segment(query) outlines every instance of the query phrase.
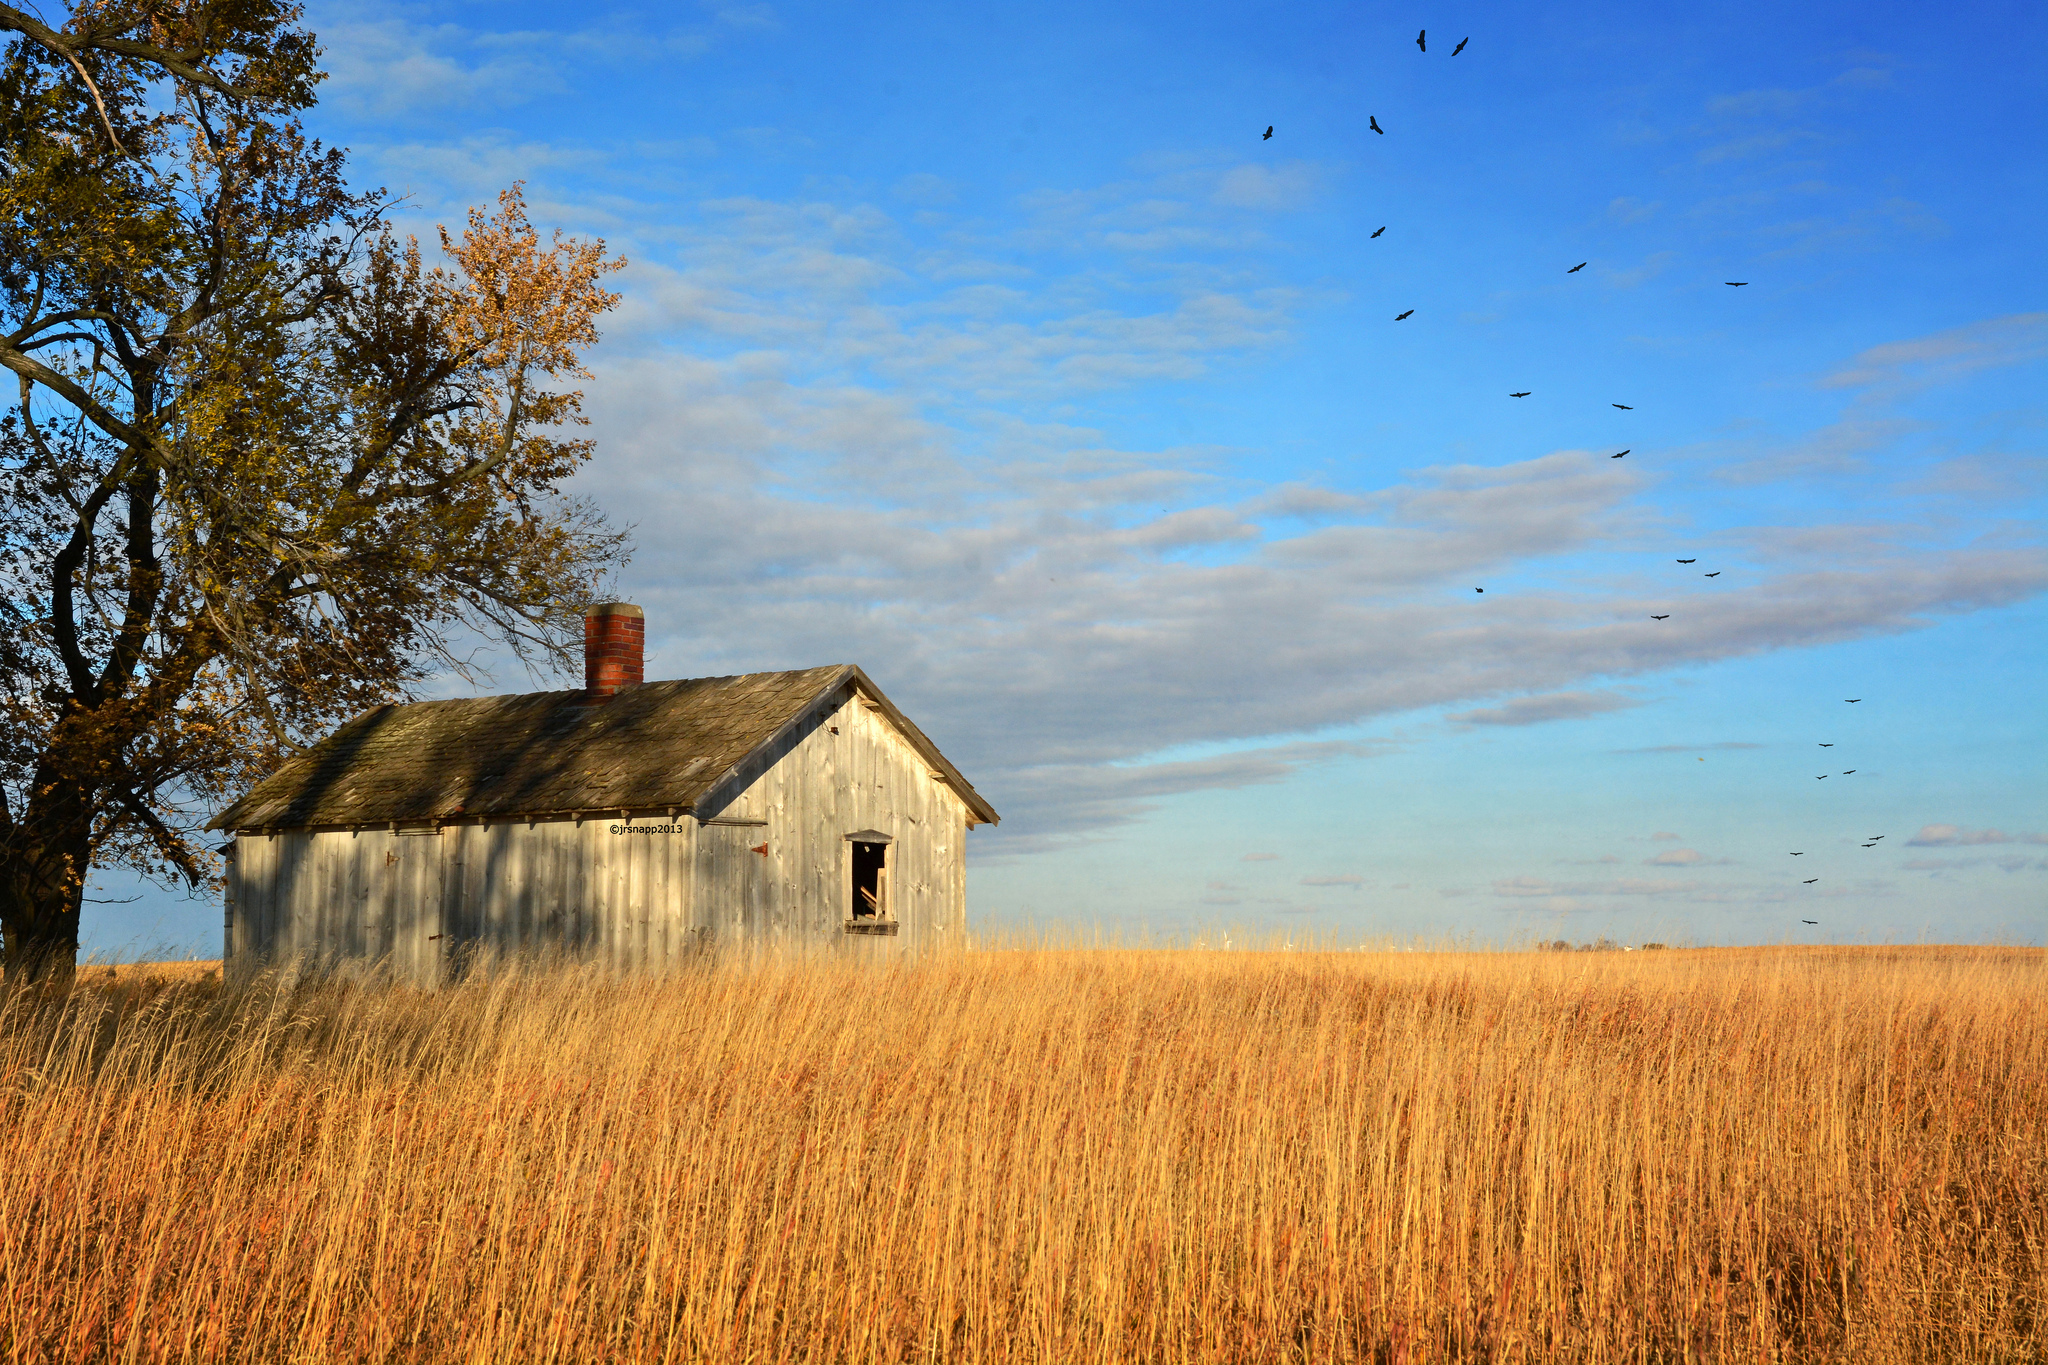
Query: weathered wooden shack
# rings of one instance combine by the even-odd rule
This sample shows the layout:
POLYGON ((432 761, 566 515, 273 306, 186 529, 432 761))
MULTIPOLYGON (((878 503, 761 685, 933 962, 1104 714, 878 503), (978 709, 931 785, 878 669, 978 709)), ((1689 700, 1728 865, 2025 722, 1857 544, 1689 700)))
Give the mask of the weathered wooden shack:
POLYGON ((284 766, 217 817, 209 827, 229 831, 225 951, 231 972, 285 959, 381 961, 420 981, 436 981, 477 950, 560 952, 625 968, 661 968, 712 947, 849 951, 888 957, 960 941, 965 929, 965 836, 999 817, 935 746, 857 667, 846 665, 728 677, 641 683, 642 613, 627 604, 600 604, 587 617, 585 689, 391 705, 365 712, 284 766))

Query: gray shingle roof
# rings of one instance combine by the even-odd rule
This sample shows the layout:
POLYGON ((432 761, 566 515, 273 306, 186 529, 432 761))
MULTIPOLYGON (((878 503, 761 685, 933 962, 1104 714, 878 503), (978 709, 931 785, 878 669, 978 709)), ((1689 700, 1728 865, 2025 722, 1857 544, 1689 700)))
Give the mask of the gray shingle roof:
POLYGON ((803 670, 648 683, 591 706, 581 690, 388 705, 366 712, 293 759, 210 822, 208 829, 277 829, 490 815, 507 817, 612 809, 690 808, 737 764, 850 683, 869 696, 964 800, 980 821, 994 823, 996 814, 927 738, 852 664, 803 670))

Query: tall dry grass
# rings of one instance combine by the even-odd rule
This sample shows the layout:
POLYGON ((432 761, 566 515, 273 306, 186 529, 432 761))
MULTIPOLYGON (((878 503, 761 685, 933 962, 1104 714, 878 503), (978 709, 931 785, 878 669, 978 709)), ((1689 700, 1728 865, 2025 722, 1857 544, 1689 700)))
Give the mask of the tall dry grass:
POLYGON ((2040 952, 1875 951, 1522 955, 986 951, 891 972, 794 965, 621 982, 574 971, 507 973, 433 994, 339 986, 116 985, 0 1002, 0 1344, 7 1360, 490 1361, 2040 1360, 2048 1350, 2048 1014, 2040 952))

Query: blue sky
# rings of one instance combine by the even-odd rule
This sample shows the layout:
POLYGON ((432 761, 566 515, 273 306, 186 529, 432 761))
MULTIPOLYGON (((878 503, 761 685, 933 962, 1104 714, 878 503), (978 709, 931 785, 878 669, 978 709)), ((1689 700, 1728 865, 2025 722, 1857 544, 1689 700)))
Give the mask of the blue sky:
MULTIPOLYGON (((2044 160, 2048 17, 2038 6, 1724 5, 1678 17, 1640 6, 747 5, 630 9, 368 3, 312 6, 333 76, 313 122, 423 235, 523 178, 536 222, 604 238, 631 261, 587 393, 600 455, 579 485, 637 533, 621 594, 649 611, 650 678, 858 662, 935 737, 1006 817, 975 836, 969 911, 981 922, 1511 942, 1533 936, 1710 942, 2016 939, 2048 936, 2048 707, 2044 707, 2044 160)), ((217 909, 155 896, 88 915, 92 945, 215 943, 217 909)))

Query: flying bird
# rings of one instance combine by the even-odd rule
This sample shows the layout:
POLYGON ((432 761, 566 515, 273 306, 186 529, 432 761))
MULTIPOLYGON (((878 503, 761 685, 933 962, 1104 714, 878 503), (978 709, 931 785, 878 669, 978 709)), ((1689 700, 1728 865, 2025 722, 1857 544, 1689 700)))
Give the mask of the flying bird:
POLYGON ((1517 393, 1512 393, 1508 396, 1515 398, 1530 396, 1533 391, 1525 391, 1517 393))
POLYGON ((1723 282, 1731 287, 1744 287, 1749 282, 1723 282))
POLYGON ((1847 770, 1841 775, 1851 775, 1858 770, 1847 770))
POLYGON ((1375 239, 1385 231, 1387 227, 1383 226, 1372 234, 1370 239, 1375 239))
POLYGON ((1617 403, 1610 405, 1618 409, 1627 410, 1633 410, 1631 406, 1617 403))
MULTIPOLYGON (((1820 879, 1807 879, 1801 884, 1813 884, 1820 879)), ((1816 923, 1818 922, 1806 921, 1810 923, 1816 923)))
POLYGON ((1474 589, 1477 594, 1478 593, 1483 594, 1484 590, 1482 586, 1474 589))
POLYGON ((1465 37, 1454 49, 1452 55, 1455 56, 1461 53, 1469 42, 1469 37, 1465 37))
POLYGON ((1803 856, 1803 851, 1799 852, 1791 852, 1788 856, 1803 856))
POLYGON ((1373 132, 1384 135, 1384 130, 1377 124, 1376 117, 1369 115, 1369 126, 1373 132))
POLYGON ((1872 843, 1882 840, 1885 836, 1882 835, 1878 836, 1869 836, 1872 843))
POLYGON ((1418 36, 1416 40, 1416 44, 1422 51, 1426 52, 1426 29, 1418 31, 1418 36))
POLYGON ((1262 140, 1270 140, 1274 134, 1273 126, 1269 125, 1263 135, 1262 140))
POLYGON ((1826 775, 1818 775, 1816 780, 1825 780, 1826 775))
POLYGON ((1589 262, 1582 262, 1569 269, 1565 273, 1576 273, 1583 268, 1589 262))
POLYGON ((1709 578, 1720 576, 1721 571, 1714 571, 1716 572, 1704 574, 1703 576, 1709 578))
POLYGON ((1396 316, 1395 320, 1404 320, 1414 312, 1413 308, 1396 316))
POLYGON ((1854 704, 1858 702, 1863 699, 1845 699, 1845 703, 1854 704))
POLYGON ((1696 562, 1696 559, 1681 559, 1674 561, 1681 564, 1691 564, 1696 562))
POLYGON ((1668 614, 1659 615, 1653 614, 1651 619, 1660 620, 1668 619, 1668 614))
POLYGON ((1865 843, 1861 845, 1861 846, 1867 849, 1875 846, 1875 843, 1865 843))
POLYGON ((1835 745, 1831 743, 1820 743, 1818 747, 1835 747, 1835 745))
POLYGON ((1625 457, 1630 451, 1631 447, 1610 457, 1610 458, 1617 459, 1625 457))

